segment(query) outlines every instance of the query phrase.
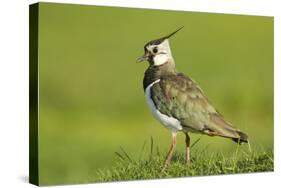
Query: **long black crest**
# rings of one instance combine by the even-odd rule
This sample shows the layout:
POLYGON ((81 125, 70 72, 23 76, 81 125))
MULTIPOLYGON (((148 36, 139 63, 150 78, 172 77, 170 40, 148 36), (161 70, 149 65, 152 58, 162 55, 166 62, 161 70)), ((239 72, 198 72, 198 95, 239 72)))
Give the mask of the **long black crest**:
POLYGON ((175 31, 168 35, 163 38, 167 39, 170 38, 172 36, 182 29, 184 26, 181 27, 175 31))
POLYGON ((161 44, 164 40, 169 38, 175 34, 183 28, 185 26, 183 26, 181 27, 175 31, 164 37, 154 40, 153 40, 149 42, 145 45, 145 48, 150 45, 156 45, 161 44))

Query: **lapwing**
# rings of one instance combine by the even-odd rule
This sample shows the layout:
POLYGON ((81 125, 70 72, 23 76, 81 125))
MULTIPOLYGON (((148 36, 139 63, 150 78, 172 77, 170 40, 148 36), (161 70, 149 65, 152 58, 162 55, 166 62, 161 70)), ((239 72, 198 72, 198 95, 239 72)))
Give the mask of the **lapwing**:
POLYGON ((202 90, 196 82, 189 77, 176 71, 175 62, 171 50, 169 42, 170 37, 183 28, 182 27, 166 36, 146 43, 144 47, 144 55, 136 60, 139 62, 147 61, 149 65, 144 75, 143 83, 143 87, 147 103, 153 116, 163 125, 171 131, 172 135, 172 142, 164 163, 164 168, 169 164, 176 146, 176 137, 178 132, 182 132, 185 134, 186 152, 186 162, 189 163, 190 159, 190 140, 189 133, 198 133, 210 136, 218 136, 232 139, 235 143, 248 143, 248 135, 233 127, 231 123, 227 122, 222 115, 212 105, 204 94, 202 90))

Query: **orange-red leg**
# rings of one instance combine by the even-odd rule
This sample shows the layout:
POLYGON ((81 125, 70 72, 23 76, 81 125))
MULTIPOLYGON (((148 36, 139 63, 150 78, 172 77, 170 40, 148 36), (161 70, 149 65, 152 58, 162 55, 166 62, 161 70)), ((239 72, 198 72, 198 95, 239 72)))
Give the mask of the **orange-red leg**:
POLYGON ((164 168, 168 165, 169 165, 170 162, 174 151, 176 146, 176 137, 177 133, 176 132, 172 132, 172 143, 170 148, 167 154, 166 159, 164 164, 164 168))
POLYGON ((189 164, 190 162, 190 138, 188 134, 189 133, 185 133, 186 137, 185 141, 186 143, 186 163, 189 164))

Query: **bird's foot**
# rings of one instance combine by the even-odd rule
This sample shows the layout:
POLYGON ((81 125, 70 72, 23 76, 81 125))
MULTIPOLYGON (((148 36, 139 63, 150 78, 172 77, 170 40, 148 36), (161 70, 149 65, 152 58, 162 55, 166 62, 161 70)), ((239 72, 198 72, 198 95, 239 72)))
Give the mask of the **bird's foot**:
POLYGON ((168 166, 163 166, 163 167, 161 171, 163 174, 165 172, 168 166))
POLYGON ((162 172, 164 172, 169 165, 170 165, 170 161, 168 161, 166 160, 161 171, 162 172))
POLYGON ((163 167, 161 171, 162 173, 165 172, 166 168, 166 166, 163 166, 163 167))

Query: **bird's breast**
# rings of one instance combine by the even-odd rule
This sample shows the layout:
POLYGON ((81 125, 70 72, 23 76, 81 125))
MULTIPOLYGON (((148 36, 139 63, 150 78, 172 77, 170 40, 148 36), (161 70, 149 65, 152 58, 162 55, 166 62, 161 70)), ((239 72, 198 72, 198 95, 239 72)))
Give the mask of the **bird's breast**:
POLYGON ((160 82, 160 79, 158 79, 147 86, 145 90, 145 94, 147 103, 152 114, 159 122, 170 130, 175 132, 183 129, 179 121, 175 118, 167 116, 167 115, 160 112, 155 105, 151 96, 151 90, 153 86, 159 82, 160 82))

